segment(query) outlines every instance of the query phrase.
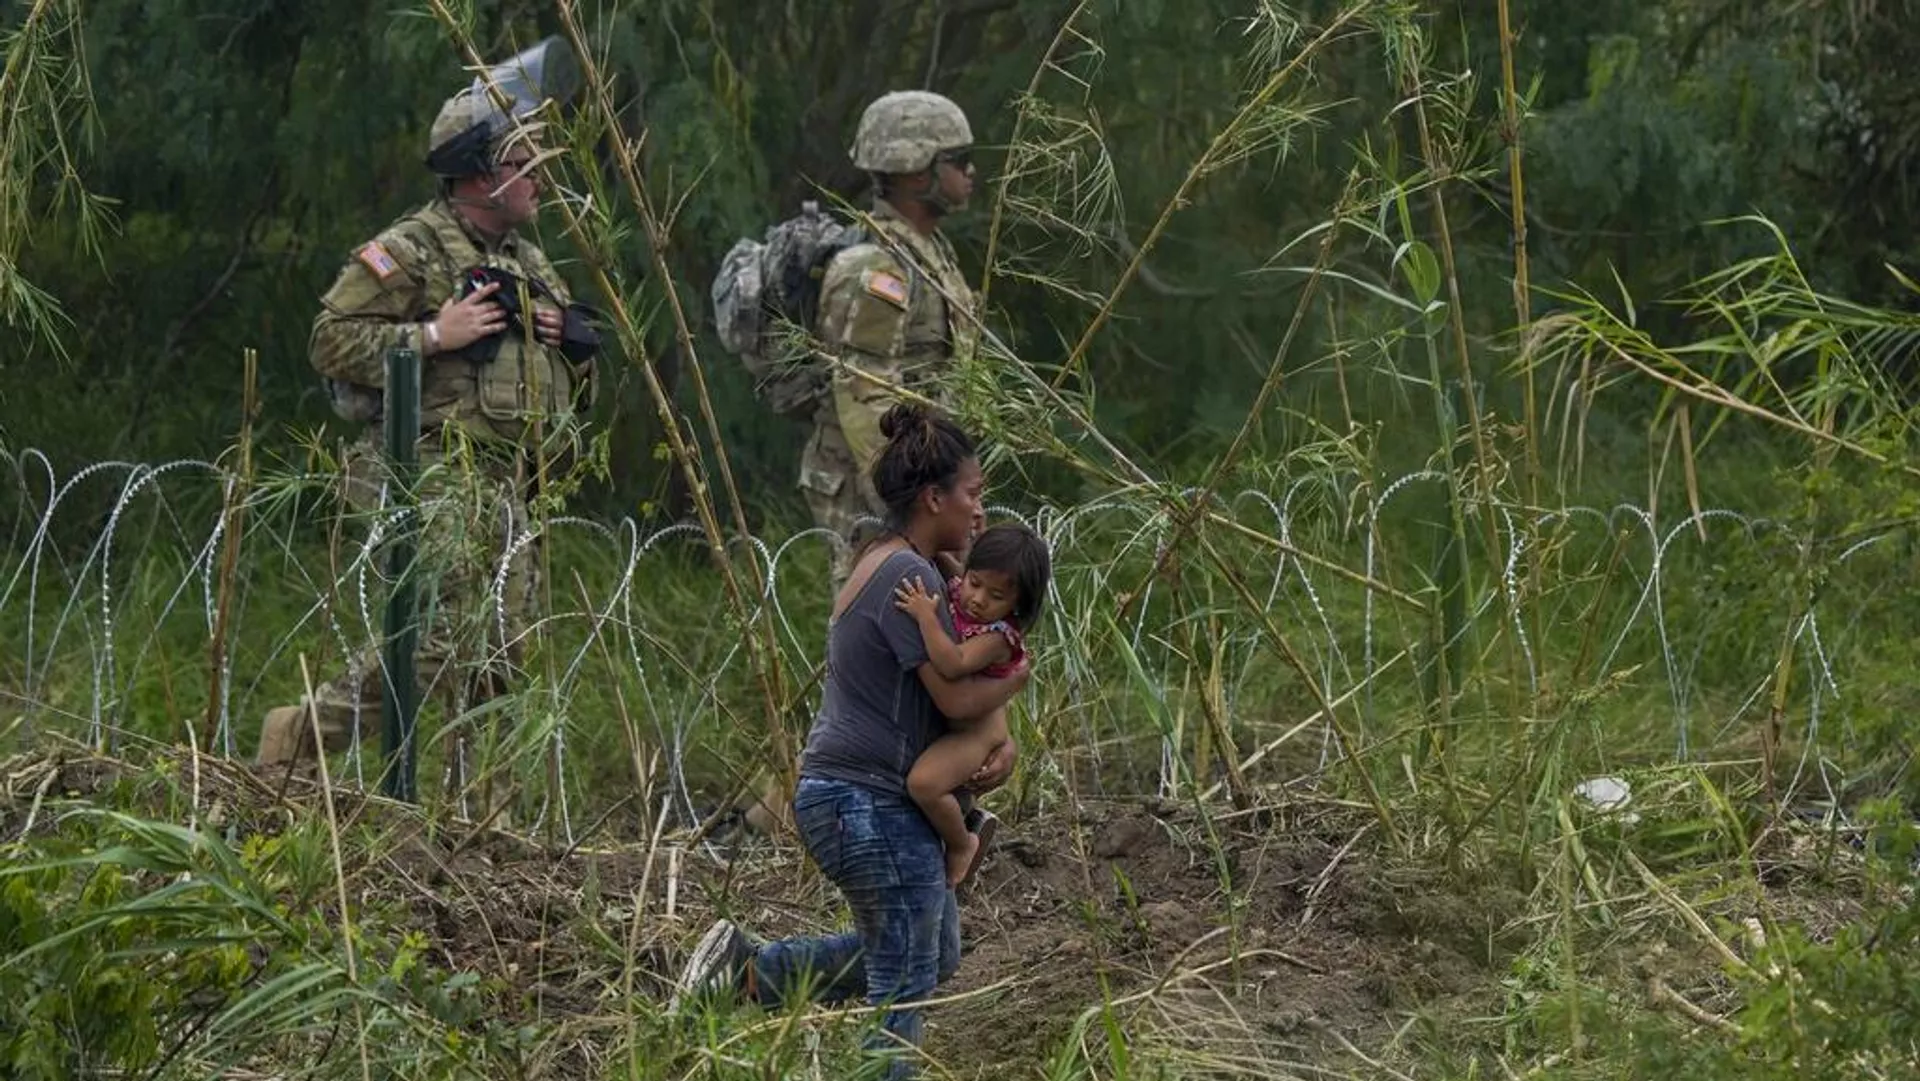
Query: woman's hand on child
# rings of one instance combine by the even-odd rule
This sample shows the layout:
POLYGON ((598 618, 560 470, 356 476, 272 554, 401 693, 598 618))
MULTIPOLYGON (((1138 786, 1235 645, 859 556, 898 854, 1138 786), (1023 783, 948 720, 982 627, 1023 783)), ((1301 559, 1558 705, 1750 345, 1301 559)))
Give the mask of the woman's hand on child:
POLYGON ((1017 757, 1017 745, 1010 739, 995 746, 982 766, 972 776, 964 786, 967 790, 976 794, 982 794, 1000 787, 1011 777, 1017 757))
POLYGON ((930 616, 937 616, 941 598, 927 591, 922 580, 917 576, 902 582, 895 590, 895 607, 919 618, 930 616))

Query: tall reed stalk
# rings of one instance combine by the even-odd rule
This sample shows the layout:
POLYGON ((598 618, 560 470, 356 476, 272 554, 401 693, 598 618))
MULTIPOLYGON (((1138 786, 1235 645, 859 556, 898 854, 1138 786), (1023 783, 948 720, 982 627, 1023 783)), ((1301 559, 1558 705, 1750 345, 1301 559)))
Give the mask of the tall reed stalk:
MULTIPOLYGON (((776 768, 784 775, 791 775, 796 757, 786 728, 780 657, 769 610, 760 600, 766 590, 758 564, 749 559, 752 570, 751 588, 740 581, 707 479, 704 457, 682 426, 677 409, 646 346, 644 333, 609 268, 618 261, 571 199, 556 200, 609 309, 621 345, 642 376, 656 410, 672 458, 681 471, 714 564, 721 577, 727 605, 742 631, 750 666, 761 692, 767 733, 776 768)), ((608 80, 586 38, 574 3, 561 0, 557 10, 581 68, 590 107, 586 117, 599 123, 611 147, 618 175, 647 235, 652 264, 671 311, 682 355, 694 377, 695 388, 739 537, 746 537, 744 514, 683 312, 666 257, 669 231, 655 209, 639 164, 640 143, 625 135, 610 96, 608 80)), ((475 71, 488 70, 465 26, 443 0, 427 0, 436 17, 475 71)), ((589 167, 584 178, 601 195, 599 179, 589 167)))

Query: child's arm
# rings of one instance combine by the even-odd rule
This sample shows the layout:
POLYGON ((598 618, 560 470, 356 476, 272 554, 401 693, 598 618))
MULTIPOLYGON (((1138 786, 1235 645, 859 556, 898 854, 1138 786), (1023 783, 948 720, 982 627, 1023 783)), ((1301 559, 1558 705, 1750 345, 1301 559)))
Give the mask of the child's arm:
POLYGON ((982 634, 963 642, 956 642, 948 634, 938 618, 940 598, 928 592, 918 577, 902 583, 896 590, 896 606, 914 617, 921 631, 931 665, 946 680, 959 680, 1012 657, 1012 648, 1006 637, 1000 634, 982 634))

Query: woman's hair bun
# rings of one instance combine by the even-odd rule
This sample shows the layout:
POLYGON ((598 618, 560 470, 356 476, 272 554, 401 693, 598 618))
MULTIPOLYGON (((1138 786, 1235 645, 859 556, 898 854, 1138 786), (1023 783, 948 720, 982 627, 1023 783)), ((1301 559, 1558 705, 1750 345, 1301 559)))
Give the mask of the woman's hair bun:
POLYGON ((893 440, 926 423, 928 416, 927 409, 916 403, 900 402, 891 406, 880 420, 879 426, 881 434, 889 440, 893 440))
POLYGON ((871 465, 869 475, 875 492, 887 508, 888 528, 898 533, 909 525, 922 492, 931 486, 951 490, 965 462, 978 457, 973 439, 947 416, 922 404, 900 402, 887 409, 878 424, 886 442, 871 465))

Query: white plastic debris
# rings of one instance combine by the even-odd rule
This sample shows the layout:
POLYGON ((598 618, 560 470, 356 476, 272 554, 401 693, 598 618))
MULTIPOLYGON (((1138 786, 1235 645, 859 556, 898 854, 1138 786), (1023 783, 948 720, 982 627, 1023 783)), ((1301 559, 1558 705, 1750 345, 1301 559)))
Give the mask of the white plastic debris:
POLYGON ((1611 814, 1625 809, 1632 800, 1632 790, 1625 780, 1612 776, 1601 776, 1580 781, 1573 789, 1574 796, 1585 801, 1592 809, 1604 814, 1611 814))

